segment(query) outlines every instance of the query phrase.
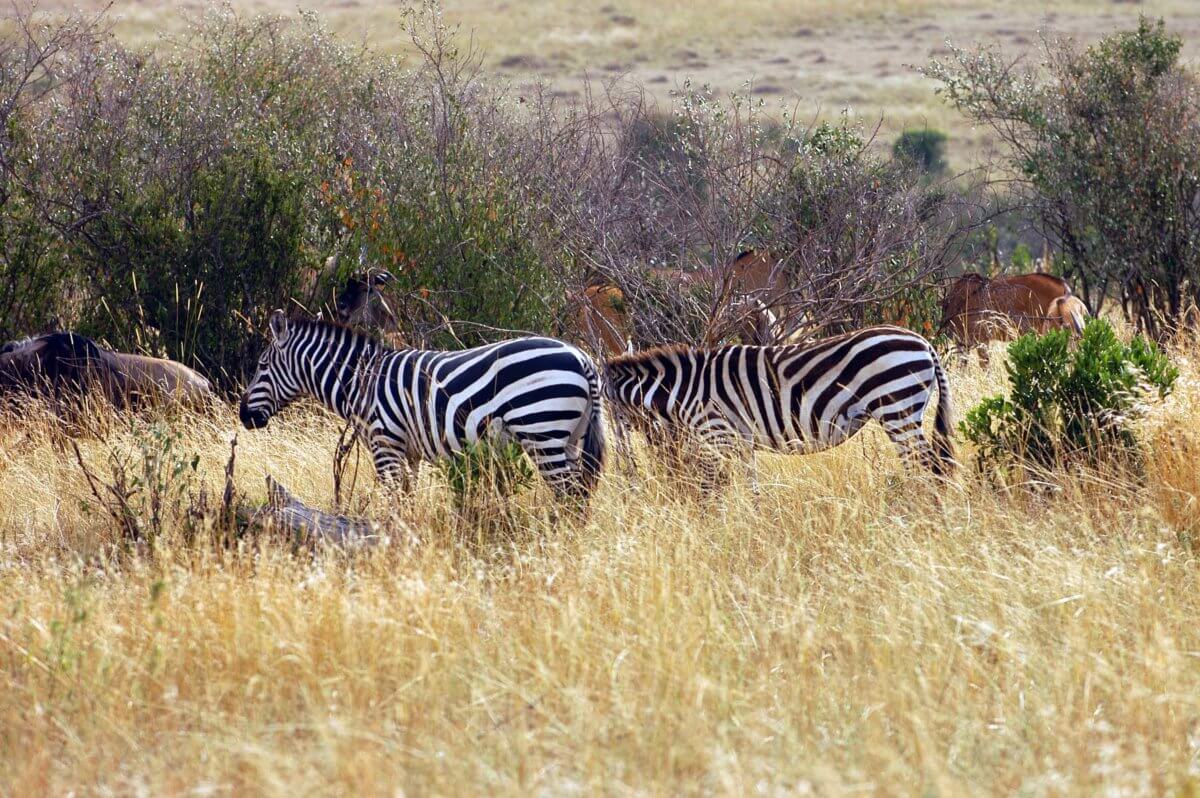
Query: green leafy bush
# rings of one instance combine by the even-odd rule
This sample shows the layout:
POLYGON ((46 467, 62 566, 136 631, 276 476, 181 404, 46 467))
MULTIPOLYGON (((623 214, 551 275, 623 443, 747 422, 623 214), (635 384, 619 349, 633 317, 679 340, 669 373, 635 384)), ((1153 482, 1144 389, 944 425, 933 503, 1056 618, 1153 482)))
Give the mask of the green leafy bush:
POLYGON ((501 442, 482 440, 473 444, 468 444, 454 456, 441 462, 441 468, 453 495, 455 507, 461 511, 467 508, 473 499, 482 496, 490 498, 508 499, 527 489, 534 479, 533 467, 519 444, 511 441, 501 442))
POLYGON ((951 262, 950 231, 954 226, 951 197, 940 187, 923 184, 909 168, 883 157, 869 147, 862 127, 844 118, 838 124, 824 123, 815 127, 788 163, 790 174, 780 186, 776 234, 772 236, 789 256, 786 269, 795 284, 803 287, 805 316, 814 332, 828 334, 882 322, 900 324, 929 335, 941 314, 929 279, 951 262))
POLYGON ((192 173, 183 194, 167 189, 127 193, 90 227, 89 251, 105 253, 105 268, 95 270, 93 281, 104 301, 84 312, 82 328, 122 348, 158 350, 184 362, 199 362, 204 371, 226 385, 239 385, 261 342, 247 319, 256 320, 266 308, 283 307, 299 285, 303 263, 303 190, 295 175, 277 168, 267 154, 230 152, 212 165, 192 173))
POLYGON ((0 342, 21 337, 53 326, 55 318, 68 302, 74 275, 51 230, 47 228, 25 196, 14 193, 0 210, 0 342))
MULTIPOLYGON (((417 58, 405 61, 339 40, 316 16, 243 18, 228 6, 208 11, 179 38, 148 51, 133 51, 102 32, 82 37, 54 56, 55 87, 0 116, 0 326, 25 335, 57 322, 90 333, 113 345, 181 359, 232 391, 253 365, 254 331, 273 308, 295 304, 315 312, 331 301, 346 278, 366 266, 391 272, 388 301, 406 342, 454 349, 524 332, 572 336, 572 294, 598 275, 624 290, 636 325, 652 342, 708 340, 725 298, 710 278, 707 291, 664 285, 665 300, 639 289, 651 268, 711 275, 748 247, 778 256, 794 297, 790 313, 815 330, 859 325, 869 307, 898 298, 888 318, 914 318, 912 293, 946 268, 954 223, 943 194, 867 145, 863 129, 848 120, 809 128, 794 117, 769 125, 760 102, 685 87, 666 114, 657 114, 635 93, 595 93, 566 106, 542 91, 521 93, 487 82, 469 42, 456 38, 432 1, 406 17, 417 58)), ((6 69, 0 57, 0 98, 20 89, 22 69, 6 69)), ((41 28, 18 24, 18 38, 41 28)))
MULTIPOLYGON (((120 533, 120 542, 124 545, 147 544, 152 548, 170 529, 181 528, 190 538, 194 532, 190 527, 191 515, 196 508, 196 488, 198 481, 199 455, 186 453, 179 448, 179 436, 157 423, 147 427, 133 425, 134 447, 127 450, 110 447, 107 454, 108 475, 95 474, 86 464, 76 445, 75 454, 99 509, 109 517, 120 533)), ((85 500, 84 509, 91 509, 91 503, 85 500)))
POLYGON ((1011 396, 989 396, 967 414, 960 430, 977 447, 979 465, 986 469, 1002 469, 1020 464, 1049 468, 1070 463, 1097 464, 1118 461, 1136 463, 1139 448, 1132 427, 1146 399, 1168 395, 1179 373, 1155 344, 1139 336, 1127 345, 1118 340, 1109 322, 1095 318, 1088 323, 1077 349, 1071 351, 1069 331, 1057 330, 1044 335, 1027 334, 1009 346, 1007 368, 1011 396))
POLYGON ((939 174, 946 170, 945 147, 947 136, 940 131, 931 129, 904 130, 893 145, 893 155, 902 162, 913 166, 926 173, 939 174))
MULTIPOLYGON (((368 262, 383 266, 396 278, 391 290, 400 297, 418 298, 402 306, 400 315, 414 343, 451 348, 494 341, 498 330, 545 332, 550 326, 555 311, 551 275, 537 245, 536 217, 522 201, 510 175, 498 174, 464 135, 437 160, 419 153, 379 174, 371 175, 345 166, 324 200, 331 215, 344 224, 339 248, 363 253, 368 262), (452 330, 441 324, 443 318, 451 320, 452 330)), ((355 258, 346 258, 335 277, 341 279, 360 267, 355 258)))

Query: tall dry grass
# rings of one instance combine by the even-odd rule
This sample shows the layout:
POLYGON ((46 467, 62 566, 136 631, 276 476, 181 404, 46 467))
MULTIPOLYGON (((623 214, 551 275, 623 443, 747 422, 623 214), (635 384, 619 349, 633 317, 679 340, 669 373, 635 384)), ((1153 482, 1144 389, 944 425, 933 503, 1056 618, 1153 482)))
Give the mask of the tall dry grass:
MULTIPOLYGON (((965 473, 948 486, 905 475, 883 436, 874 431, 824 455, 763 458, 761 496, 736 483, 723 499, 699 504, 645 471, 636 479, 610 472, 587 525, 554 528, 539 493, 523 499, 539 523, 505 540, 479 540, 455 526, 432 468, 413 499, 357 495, 375 515, 396 511, 423 532, 420 540, 363 553, 294 552, 287 543, 263 538, 229 549, 203 543, 188 548, 168 534, 153 552, 118 553, 110 523, 96 510, 72 455, 22 425, 3 432, 0 478, 0 793, 526 794, 606 793, 837 794, 1193 794, 1200 785, 1200 600, 1195 545, 1200 378, 1193 354, 1185 354, 1179 390, 1143 427, 1151 448, 1151 476, 1141 485, 1065 475, 1048 491, 1003 494, 965 473)), ((296 409, 258 433, 240 433, 237 482, 256 496, 268 470, 306 500, 328 507, 335 423, 296 409)), ((218 417, 175 420, 184 450, 199 453, 201 477, 218 489, 236 419, 231 409, 218 417)), ((951 382, 960 411, 1001 385, 999 365, 954 369, 951 382)), ((137 436, 118 429, 106 439, 81 442, 85 460, 102 473, 109 448, 133 449, 137 436)))

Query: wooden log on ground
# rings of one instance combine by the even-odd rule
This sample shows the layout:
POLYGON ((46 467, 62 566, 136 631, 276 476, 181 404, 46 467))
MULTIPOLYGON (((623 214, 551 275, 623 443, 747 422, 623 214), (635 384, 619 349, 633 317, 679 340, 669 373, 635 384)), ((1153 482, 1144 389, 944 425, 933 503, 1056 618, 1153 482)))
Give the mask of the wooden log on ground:
MULTIPOLYGON (((392 530, 384 530, 379 524, 363 519, 327 513, 309 507, 294 497, 281 485, 271 477, 266 476, 268 499, 267 504, 257 510, 250 519, 250 526, 267 527, 287 532, 296 542, 313 546, 323 544, 344 547, 372 546, 387 541, 392 530)), ((400 532, 407 537, 413 537, 409 529, 401 527, 400 532)))

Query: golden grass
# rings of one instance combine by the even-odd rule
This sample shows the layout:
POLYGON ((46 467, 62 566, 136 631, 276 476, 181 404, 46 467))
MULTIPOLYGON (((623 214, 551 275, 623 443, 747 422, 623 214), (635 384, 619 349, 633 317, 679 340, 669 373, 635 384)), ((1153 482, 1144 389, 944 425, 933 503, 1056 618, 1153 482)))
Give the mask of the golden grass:
MULTIPOLYGON (((1186 356, 1179 392, 1144 424, 1155 464, 1145 487, 1064 476, 1053 495, 1003 494, 963 474, 949 487, 905 476, 884 438, 873 430, 824 455, 763 458, 763 494, 756 500, 740 482, 721 500, 698 505, 650 476, 607 475, 588 524, 567 529, 542 523, 505 541, 480 541, 456 530, 432 469, 411 501, 369 496, 371 513, 397 512, 424 532, 421 541, 362 553, 295 553, 279 540, 246 541, 235 552, 204 544, 188 549, 170 534, 154 554, 115 555, 111 527, 93 507, 73 457, 15 427, 3 433, 0 481, 0 792, 11 794, 86 792, 326 794, 800 793, 1195 794, 1200 740, 1200 569, 1193 554, 1200 440, 1200 372, 1186 356)), ((338 427, 322 415, 295 409, 261 432, 240 432, 237 483, 259 497, 268 470, 309 502, 330 504, 329 460, 338 427)), ((175 420, 184 451, 200 453, 202 477, 217 489, 236 419, 230 410, 219 417, 175 420)), ((999 366, 955 368, 951 377, 959 411, 1000 386, 999 366)), ((132 433, 81 443, 87 461, 101 472, 107 448, 131 450, 132 433)), ((526 508, 545 519, 541 492, 526 498, 526 508)))

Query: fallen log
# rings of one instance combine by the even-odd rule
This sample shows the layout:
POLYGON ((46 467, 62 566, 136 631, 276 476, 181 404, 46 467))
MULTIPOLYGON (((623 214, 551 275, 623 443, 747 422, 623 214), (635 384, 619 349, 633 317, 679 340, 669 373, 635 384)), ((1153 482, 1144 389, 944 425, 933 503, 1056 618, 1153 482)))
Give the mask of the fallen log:
MULTIPOLYGON (((390 536, 379 524, 368 520, 323 512, 307 506, 293 496, 280 484, 268 475, 266 479, 268 499, 266 504, 253 513, 249 520, 250 526, 267 527, 287 532, 298 543, 313 546, 320 544, 348 547, 371 546, 388 541, 390 536)), ((408 537, 412 537, 410 529, 404 528, 398 530, 408 537)))

